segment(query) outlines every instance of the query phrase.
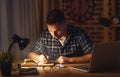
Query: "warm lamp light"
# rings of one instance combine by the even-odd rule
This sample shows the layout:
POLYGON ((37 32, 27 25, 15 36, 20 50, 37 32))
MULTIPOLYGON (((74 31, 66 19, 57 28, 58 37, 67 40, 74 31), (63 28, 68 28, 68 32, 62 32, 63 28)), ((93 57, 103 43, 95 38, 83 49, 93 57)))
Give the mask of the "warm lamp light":
POLYGON ((12 38, 13 40, 13 41, 10 45, 8 51, 11 51, 12 46, 16 43, 18 43, 20 49, 23 50, 25 47, 26 49, 26 47, 28 44, 30 40, 26 38, 22 38, 15 34, 12 38))

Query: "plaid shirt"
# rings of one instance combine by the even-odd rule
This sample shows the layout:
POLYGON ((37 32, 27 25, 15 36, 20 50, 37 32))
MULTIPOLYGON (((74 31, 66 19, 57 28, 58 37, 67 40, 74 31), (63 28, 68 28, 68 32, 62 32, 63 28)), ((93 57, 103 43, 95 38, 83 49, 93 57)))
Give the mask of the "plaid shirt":
POLYGON ((39 54, 43 53, 49 56, 50 60, 55 61, 58 57, 62 55, 64 56, 71 57, 80 56, 90 53, 92 53, 93 45, 93 44, 87 35, 84 31, 76 27, 70 26, 68 26, 67 32, 68 30, 68 35, 67 39, 64 41, 64 45, 63 47, 59 40, 53 38, 51 35, 48 30, 43 31, 40 35, 40 38, 37 40, 36 41, 33 46, 31 50, 31 51, 35 52, 39 54))

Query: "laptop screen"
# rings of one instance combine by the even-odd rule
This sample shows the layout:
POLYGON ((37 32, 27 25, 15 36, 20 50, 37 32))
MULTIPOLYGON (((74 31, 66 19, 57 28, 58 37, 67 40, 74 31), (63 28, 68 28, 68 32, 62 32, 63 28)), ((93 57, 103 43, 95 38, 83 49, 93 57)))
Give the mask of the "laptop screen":
POLYGON ((94 46, 94 50, 90 65, 90 72, 99 71, 111 70, 120 68, 120 56, 119 58, 120 54, 120 41, 111 41, 113 42, 109 42, 95 43, 94 46))
POLYGON ((80 70, 86 72, 98 72, 109 71, 113 70, 120 69, 120 41, 113 41, 111 42, 105 42, 95 43, 94 46, 94 50, 91 61, 89 65, 78 66, 72 67, 73 69, 80 70))

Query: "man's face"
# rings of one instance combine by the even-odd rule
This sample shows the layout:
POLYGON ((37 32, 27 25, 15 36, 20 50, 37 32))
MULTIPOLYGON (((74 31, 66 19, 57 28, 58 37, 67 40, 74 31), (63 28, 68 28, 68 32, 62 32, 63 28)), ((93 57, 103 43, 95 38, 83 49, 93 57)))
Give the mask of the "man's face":
POLYGON ((47 24, 48 29, 50 33, 53 37, 53 38, 58 39, 60 39, 64 34, 65 36, 66 31, 66 27, 65 23, 60 23, 62 24, 57 23, 55 24, 51 24, 53 25, 47 24))

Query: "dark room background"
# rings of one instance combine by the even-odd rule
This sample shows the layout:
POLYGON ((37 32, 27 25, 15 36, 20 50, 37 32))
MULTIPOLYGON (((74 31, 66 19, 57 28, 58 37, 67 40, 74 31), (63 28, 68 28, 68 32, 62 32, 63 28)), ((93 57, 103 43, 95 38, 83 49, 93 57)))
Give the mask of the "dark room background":
POLYGON ((23 51, 19 50, 18 45, 16 45, 13 47, 13 51, 17 54, 19 54, 20 55, 16 58, 18 59, 22 59, 27 57, 27 54, 29 51, 30 46, 34 40, 38 37, 40 32, 44 29, 46 28, 46 17, 49 11, 53 9, 60 9, 64 11, 67 21, 67 23, 77 26, 85 30, 94 43, 101 42, 106 42, 118 40, 120 39, 120 0, 0 0, 0 51, 5 50, 3 49, 8 49, 9 46, 12 41, 12 39, 11 39, 14 34, 17 34, 22 37, 29 38, 31 41, 27 48, 23 51), (118 21, 116 20, 117 18, 118 20, 118 21))

